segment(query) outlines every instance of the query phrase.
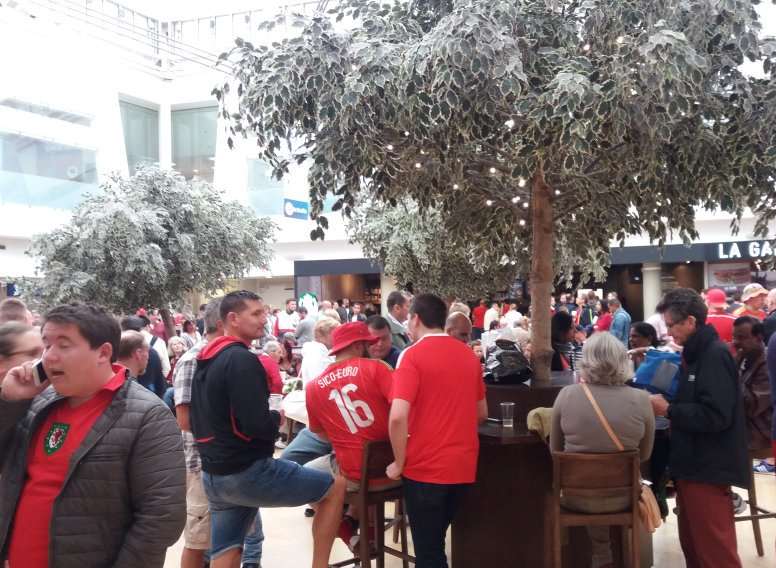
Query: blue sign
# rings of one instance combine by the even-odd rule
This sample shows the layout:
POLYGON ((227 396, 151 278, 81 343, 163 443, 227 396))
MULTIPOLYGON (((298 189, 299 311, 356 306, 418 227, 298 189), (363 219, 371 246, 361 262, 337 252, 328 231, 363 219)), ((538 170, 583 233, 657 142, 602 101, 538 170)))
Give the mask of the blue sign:
POLYGON ((288 199, 284 199, 284 203, 283 210, 286 217, 297 219, 306 220, 309 218, 309 204, 306 202, 288 199))

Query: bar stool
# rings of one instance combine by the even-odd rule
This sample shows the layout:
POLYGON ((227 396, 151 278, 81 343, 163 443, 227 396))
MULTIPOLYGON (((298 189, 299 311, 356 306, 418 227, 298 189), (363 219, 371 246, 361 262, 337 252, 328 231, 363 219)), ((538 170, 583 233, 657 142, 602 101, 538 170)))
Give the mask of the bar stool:
POLYGON ((623 533, 622 543, 623 558, 627 558, 625 551, 627 540, 627 528, 631 529, 630 568, 640 568, 639 511, 638 504, 641 490, 639 454, 634 451, 605 454, 552 452, 553 466, 553 491, 552 500, 553 522, 553 568, 562 568, 561 533, 562 527, 579 526, 621 526, 623 533), (578 497, 593 500, 617 495, 621 495, 627 491, 631 497, 631 506, 626 512, 597 514, 582 513, 565 509, 561 504, 561 497, 578 497))
POLYGON ((750 482, 750 487, 748 491, 748 498, 747 503, 749 504, 750 514, 746 516, 736 516, 734 522, 751 521, 754 535, 757 553, 760 557, 764 556, 764 550, 760 525, 760 520, 776 518, 776 512, 761 508, 757 502, 755 478, 751 463, 754 459, 765 459, 774 456, 772 448, 758 450, 749 450, 750 462, 749 461, 750 482))
POLYGON ((345 503, 356 508, 361 528, 358 549, 358 556, 334 564, 330 564, 330 568, 341 568, 349 565, 372 566, 372 559, 376 559, 377 568, 385 568, 385 553, 401 559, 403 568, 409 568, 409 562, 415 563, 415 558, 408 553, 407 522, 403 507, 397 506, 394 518, 386 522, 385 511, 385 503, 393 501, 403 502, 403 487, 392 485, 385 488, 375 485, 370 490, 370 481, 385 480, 385 471, 388 465, 394 461, 391 445, 388 441, 364 442, 361 472, 359 486, 356 491, 348 491, 345 498, 345 503), (385 545, 385 531, 395 527, 399 529, 401 551, 385 545), (369 532, 369 511, 372 506, 375 510, 375 526, 380 528, 376 533, 375 549, 370 551, 369 532))

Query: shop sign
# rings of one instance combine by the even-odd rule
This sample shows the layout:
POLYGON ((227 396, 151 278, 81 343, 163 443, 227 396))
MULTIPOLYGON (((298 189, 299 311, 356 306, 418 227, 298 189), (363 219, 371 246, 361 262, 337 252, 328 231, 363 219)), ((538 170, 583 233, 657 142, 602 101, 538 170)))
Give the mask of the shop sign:
POLYGON ((748 241, 736 242, 718 243, 714 245, 715 249, 713 256, 716 260, 756 259, 769 257, 774 255, 774 245, 769 241, 765 240, 763 241, 748 241))
POLYGON ((296 219, 307 220, 309 216, 309 205, 307 202, 288 199, 284 199, 284 204, 283 208, 284 214, 287 217, 296 219))

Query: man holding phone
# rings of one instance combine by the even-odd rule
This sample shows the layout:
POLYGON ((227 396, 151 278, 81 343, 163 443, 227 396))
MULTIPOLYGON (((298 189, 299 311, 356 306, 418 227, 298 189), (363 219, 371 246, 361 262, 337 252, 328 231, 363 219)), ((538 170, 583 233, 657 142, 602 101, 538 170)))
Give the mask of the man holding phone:
POLYGON ((162 568, 167 548, 177 541, 185 521, 185 474, 180 436, 174 418, 160 400, 135 382, 127 380, 127 370, 115 363, 121 334, 117 320, 96 305, 74 304, 54 308, 46 317, 42 330, 45 352, 37 370, 32 362, 9 370, 0 388, 0 464, 0 559, 12 568, 63 568, 95 566, 162 568))

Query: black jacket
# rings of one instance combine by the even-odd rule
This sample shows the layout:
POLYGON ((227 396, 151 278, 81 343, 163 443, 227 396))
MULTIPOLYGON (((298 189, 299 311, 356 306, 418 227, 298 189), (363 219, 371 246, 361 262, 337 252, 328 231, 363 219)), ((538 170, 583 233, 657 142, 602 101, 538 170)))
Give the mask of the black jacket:
POLYGON ((269 410, 268 402, 269 394, 266 373, 257 356, 243 343, 232 337, 221 337, 207 345, 198 356, 197 367, 192 383, 191 420, 192 431, 201 456, 203 470, 211 474, 228 475, 242 471, 258 460, 272 457, 280 419, 279 412, 269 410))
POLYGON ((738 369, 727 345, 721 341, 712 326, 704 325, 684 345, 682 372, 676 399, 669 407, 668 416, 671 422, 671 443, 670 466, 671 475, 677 479, 724 485, 748 486, 750 480, 745 415, 738 382, 738 369))

